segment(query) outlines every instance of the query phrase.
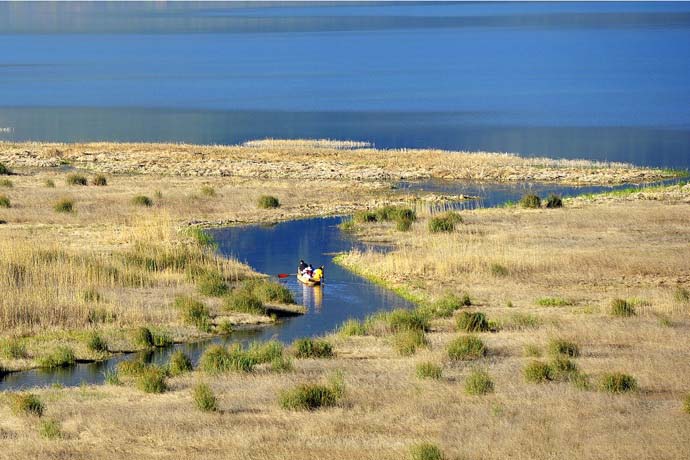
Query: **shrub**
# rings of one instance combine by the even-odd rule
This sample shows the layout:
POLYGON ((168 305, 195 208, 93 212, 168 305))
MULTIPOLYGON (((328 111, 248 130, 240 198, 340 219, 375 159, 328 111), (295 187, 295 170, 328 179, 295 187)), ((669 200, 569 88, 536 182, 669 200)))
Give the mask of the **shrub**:
POLYGON ((44 186, 48 188, 55 188, 55 184, 53 180, 51 179, 46 179, 44 182, 44 186))
POLYGON ((45 409, 43 402, 35 394, 29 393, 19 393, 12 396, 11 404, 13 412, 17 415, 25 415, 41 417, 45 409))
POLYGON ((147 393, 162 393, 167 390, 166 377, 166 372, 158 366, 147 366, 138 374, 136 384, 137 388, 147 393))
POLYGON ((74 208, 74 201, 70 199, 66 198, 62 198, 55 203, 53 207, 54 211, 60 213, 69 213, 73 212, 74 208))
POLYGON ((198 292, 203 295, 217 297, 225 295, 228 291, 228 286, 224 277, 217 271, 209 271, 198 278, 197 285, 198 292))
POLYGON ((214 187, 210 186, 202 186, 201 190, 201 194, 208 197, 212 197, 216 196, 216 192, 214 187))
POLYGON ((0 208, 10 208, 11 206, 11 202, 9 198, 5 195, 0 195, 0 208))
POLYGON ((493 276, 498 277, 504 277, 509 275, 509 271, 508 268, 498 263, 492 263, 490 266, 490 271, 493 276))
POLYGON ((241 349, 238 344, 229 350, 219 345, 213 345, 208 347, 202 355, 200 361, 200 367, 206 372, 212 374, 233 371, 250 372, 255 364, 255 362, 249 354, 241 349))
POLYGON ((217 399, 210 387, 204 383, 199 383, 194 387, 193 392, 193 397, 197 407, 204 412, 213 412, 217 410, 217 399))
POLYGON ((0 181, 0 186, 3 187, 9 188, 13 188, 14 185, 12 181, 8 179, 3 179, 1 180, 0 181))
POLYGON ((431 362, 421 362, 416 365, 415 372, 417 377, 423 379, 434 379, 439 380, 442 376, 442 370, 441 366, 431 362))
POLYGON ((283 355, 284 348, 282 344, 275 340, 264 342, 255 342, 251 343, 247 351, 249 357, 256 363, 267 363, 272 361, 277 358, 281 358, 283 355))
POLYGON ((277 208, 281 205, 277 197, 266 195, 264 195, 259 198, 258 203, 258 207, 262 209, 268 209, 277 208))
POLYGON ((192 363, 189 357, 185 353, 180 350, 178 350, 171 355, 168 365, 168 371, 169 375, 173 376, 177 376, 190 371, 193 369, 192 363))
POLYGON ((47 439, 54 439, 59 438, 62 436, 60 423, 54 419, 48 419, 46 420, 42 420, 39 426, 39 434, 43 437, 47 439))
POLYGON ((58 346, 55 350, 39 359, 39 366, 49 368, 63 367, 71 365, 75 363, 75 357, 72 349, 66 346, 58 346))
POLYGON ((411 460, 444 460, 444 456, 440 449, 435 445, 431 443, 425 442, 412 446, 410 450, 410 456, 411 460))
POLYGON ((611 302, 610 309, 610 314, 614 316, 623 317, 630 317, 636 314, 635 308, 633 304, 623 299, 615 299, 611 302))
POLYGON ((686 396, 683 405, 684 411, 689 414, 690 414, 690 393, 687 395, 686 396))
POLYGON ((523 372, 526 381, 532 383, 542 383, 547 382, 553 380, 553 371, 549 365, 541 361, 536 360, 532 360, 524 367, 523 372))
POLYGON ((473 369, 465 381, 465 392, 469 395, 473 395, 475 396, 482 395, 493 392, 494 388, 494 384, 486 371, 478 369, 473 369))
POLYGON ((138 195, 134 197, 133 197, 131 201, 133 205, 148 207, 152 206, 153 205, 153 201, 148 197, 144 195, 138 195))
POLYGON ((70 185, 74 185, 85 186, 89 183, 86 177, 80 174, 69 174, 66 179, 67 184, 70 185))
POLYGON ((424 332, 420 330, 402 330, 394 335, 392 339, 393 345, 397 352, 402 356, 408 356, 414 354, 419 347, 427 346, 428 342, 424 332))
POLYGON ((359 320, 353 319, 349 319, 340 326, 338 330, 338 334, 344 337, 357 336, 362 336, 366 334, 366 329, 359 320))
POLYGON ((12 172, 7 166, 2 163, 0 163, 0 175, 11 175, 12 173, 12 172))
POLYGON ((108 346, 106 342, 99 334, 95 333, 91 333, 87 338, 86 343, 87 349, 93 352, 108 352, 108 346))
POLYGON ((552 209, 557 208, 561 208, 563 205, 562 198, 558 195, 552 193, 548 196, 547 200, 546 207, 552 209))
POLYGON ((474 336, 462 336, 453 340, 449 345, 447 350, 449 358, 452 360, 471 360, 478 359, 486 355, 487 350, 483 342, 478 338, 474 336))
POLYGON ((489 330, 489 324, 484 313, 478 312, 472 312, 462 311, 457 319, 457 327, 459 331, 472 332, 484 332, 489 330))
POLYGON ((295 341, 292 345, 295 351, 295 355, 298 359, 309 358, 330 358, 334 356, 333 350, 331 344, 324 340, 316 340, 309 338, 303 338, 295 341))
POLYGON ((451 218, 446 215, 437 216, 430 219, 428 224, 428 228, 431 233, 450 232, 454 231, 455 225, 455 221, 451 218))
POLYGON ((251 293, 240 291, 227 296, 226 296, 224 305, 226 309, 238 312, 259 315, 266 315, 266 309, 261 300, 251 293))
POLYGON ((180 312, 181 319, 186 324, 190 324, 205 332, 210 331, 210 317, 208 308, 201 302, 190 297, 184 296, 179 296, 175 298, 174 305, 180 312))
POLYGON ((682 303, 686 303, 690 302, 690 292, 689 290, 682 287, 678 287, 675 291, 674 294, 674 298, 677 302, 682 303))
POLYGON ((153 335, 149 329, 145 327, 138 327, 133 333, 133 342, 138 346, 146 348, 154 347, 154 340, 153 335))
POLYGON ((578 345, 572 342, 563 339, 555 338, 549 341, 548 348, 549 351, 552 356, 563 356, 570 357, 574 358, 579 356, 579 349, 578 345))
POLYGON ((541 201, 540 197, 535 194, 526 194, 520 199, 519 203, 521 207, 526 208, 536 209, 541 207, 541 201))
POLYGON ((100 174, 95 176, 92 180, 92 184, 95 186, 107 186, 107 178, 103 175, 100 174))
POLYGON ((608 373, 601 376, 599 384, 600 390, 611 393, 618 394, 634 391, 638 388, 635 378, 629 375, 618 372, 608 373))
POLYGON ((342 397, 344 388, 341 376, 338 375, 334 378, 332 378, 328 385, 309 383, 300 384, 289 390, 282 391, 279 396, 279 403, 282 408, 289 410, 307 410, 312 411, 324 407, 331 407, 336 405, 342 397))
POLYGON ((0 354, 8 359, 21 359, 27 357, 26 347, 19 339, 15 338, 7 338, 0 346, 0 354))
POLYGON ((568 358, 564 356, 557 356, 550 362, 551 375, 554 380, 571 380, 574 376, 578 374, 578 370, 577 366, 573 361, 568 358))

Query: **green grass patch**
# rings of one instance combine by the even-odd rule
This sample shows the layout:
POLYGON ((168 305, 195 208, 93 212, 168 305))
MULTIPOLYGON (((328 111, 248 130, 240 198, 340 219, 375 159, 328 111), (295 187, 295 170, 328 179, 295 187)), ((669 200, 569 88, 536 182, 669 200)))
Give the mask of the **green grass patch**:
POLYGON ((256 363, 249 353, 237 345, 230 347, 229 349, 219 345, 212 345, 207 348, 202 355, 199 364, 201 369, 210 374, 217 374, 232 371, 247 372, 251 372, 256 363))
POLYGON ((146 327, 140 327, 133 331, 132 336, 132 340, 135 345, 141 347, 146 348, 150 348, 154 346, 154 337, 151 331, 146 327))
POLYGON ((271 360, 269 368, 272 372, 279 373, 283 373, 290 372, 294 370, 294 366, 292 361, 289 357, 281 356, 275 358, 271 360))
POLYGON ((218 407, 217 408, 218 403, 217 399, 211 388, 207 384, 203 383, 198 383, 193 389, 193 398, 197 408, 203 412, 213 412, 217 411, 218 407))
POLYGON ((508 316, 505 321, 503 321, 502 327, 507 329, 514 330, 519 330, 534 329, 540 327, 542 324, 542 320, 537 316, 533 314, 525 313, 513 313, 508 316))
POLYGON ((623 299, 614 299, 610 305, 609 312, 612 316, 623 317, 630 317, 636 315, 635 305, 631 302, 623 299))
POLYGON ((487 349, 484 343, 477 337, 469 335, 467 336, 462 336, 455 339, 449 344, 447 351, 449 358, 454 361, 459 361, 476 360, 486 355, 487 349))
POLYGON ((435 444, 424 442, 412 446, 410 449, 410 460, 445 460, 442 451, 435 444))
POLYGON ((562 356, 573 358, 580 356, 580 351, 578 345, 573 342, 558 338, 554 338, 549 341, 548 350, 551 355, 555 357, 562 356))
POLYGON ((489 324, 484 313, 478 312, 471 312, 463 311, 458 316, 456 322, 457 330, 465 332, 485 332, 489 330, 489 324))
POLYGON ((259 199, 257 204, 259 208, 264 209, 272 209, 280 207, 280 203, 279 199, 273 196, 267 195, 262 195, 259 199))
POLYGON ((9 338, 0 342, 0 354, 7 359, 22 359, 28 357, 25 344, 21 340, 17 338, 9 338))
POLYGON ((489 375, 486 371, 479 369, 473 369, 465 380, 465 385, 464 387, 466 394, 476 396, 483 395, 494 391, 494 384, 489 375))
POLYGON ((132 198, 131 203, 136 206, 149 207, 153 206, 153 202, 151 198, 147 196, 143 195, 137 195, 132 198))
POLYGON ((437 364, 432 362, 426 361, 417 364, 415 368, 415 373, 418 378, 423 379, 432 379, 437 380, 442 378, 442 367, 437 364))
POLYGON ((571 300, 559 297, 541 297, 543 298, 538 298, 535 302, 537 305, 547 307, 554 307, 571 306, 574 304, 571 300))
POLYGON ((70 347, 64 346, 59 346, 54 350, 48 354, 39 358, 38 363, 40 367, 51 368, 64 367, 69 366, 75 363, 75 356, 73 351, 70 347))
POLYGON ((211 321, 208 308, 200 301, 188 296, 176 296, 174 303, 174 307, 180 312, 180 316, 183 323, 193 325, 202 331, 207 332, 211 331, 211 321))
POLYGON ((66 198, 63 198, 54 203, 53 208, 55 212, 62 213, 72 213, 74 210, 74 200, 66 198))
POLYGON ((40 436, 46 439, 57 439, 62 437, 61 425, 58 420, 52 419, 44 419, 39 424, 39 432, 40 436))
POLYGON ((12 411, 17 415, 42 417, 45 409, 45 406, 38 396, 32 393, 19 393, 12 395, 10 400, 12 411))
POLYGON ((282 284, 277 282, 264 279, 252 279, 244 282, 241 288, 242 291, 248 292, 260 299, 263 302, 269 303, 274 302, 286 304, 294 304, 294 298, 290 290, 282 284))
POLYGON ((342 398, 344 394, 344 386, 341 374, 336 374, 328 384, 310 383, 302 383, 291 389, 283 391, 279 394, 279 404, 283 409, 290 410, 302 410, 313 411, 322 408, 336 406, 342 398))
POLYGON ((8 179, 0 179, 0 187, 11 188, 13 188, 14 185, 12 181, 8 179))
POLYGON ((683 410, 688 414, 690 414, 690 393, 688 393, 685 398, 683 404, 683 410))
POLYGON ((638 385, 636 379, 630 375, 618 372, 611 373, 607 373, 601 376, 599 382, 599 387, 601 391, 616 394, 620 394, 634 391, 638 389, 638 385))
POLYGON ((11 202, 9 198, 5 195, 0 195, 0 208, 11 208, 11 202))
POLYGON ((69 185, 76 186, 85 186, 89 183, 87 179, 84 175, 74 173, 72 174, 67 175, 66 179, 66 183, 69 185))
POLYGON ((531 360, 523 369, 523 375, 526 381, 530 383, 543 383, 548 382, 554 379, 553 370, 547 363, 537 360, 531 360))
POLYGON ((428 225, 428 230, 432 233, 453 232, 457 223, 462 223, 462 218, 459 214, 452 212, 448 212, 441 215, 433 217, 429 220, 428 225))
POLYGON ((299 359, 312 358, 332 358, 334 355, 332 345, 328 342, 324 340, 305 338, 294 340, 292 347, 294 350, 295 357, 299 359))
POLYGON ((339 327, 337 331, 340 336, 345 337, 358 336, 362 336, 366 335, 366 330, 363 324, 359 321, 355 319, 348 319, 339 327))
POLYGON ((224 300, 224 305, 225 309, 232 311, 257 315, 266 315, 266 309, 262 301, 258 297, 251 293, 245 291, 237 290, 226 296, 224 300))
POLYGON ((224 277, 220 272, 214 270, 212 271, 208 271, 198 277, 196 284, 197 284, 197 289, 200 294, 213 297, 221 297, 228 293, 228 285, 224 277))
POLYGON ((283 344, 275 340, 271 340, 266 342, 252 342, 249 346, 247 352, 248 356, 257 364, 264 363, 269 363, 276 359, 283 357, 284 349, 283 344))
POLYGON ((103 353, 108 351, 108 345, 106 341, 96 332, 91 332, 87 337, 86 342, 86 346, 88 350, 94 352, 99 353, 103 353))
POLYGON ((137 375, 136 382, 137 388, 146 393, 150 393, 157 394, 165 392, 167 389, 166 376, 166 371, 158 366, 147 366, 137 375))

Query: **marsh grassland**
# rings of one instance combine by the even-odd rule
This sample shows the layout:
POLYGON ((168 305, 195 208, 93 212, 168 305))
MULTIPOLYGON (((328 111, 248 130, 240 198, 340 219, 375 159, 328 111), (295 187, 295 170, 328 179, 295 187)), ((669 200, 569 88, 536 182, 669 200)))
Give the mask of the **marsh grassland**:
POLYGON ((376 314, 363 321, 351 320, 329 336, 284 346, 274 341, 245 347, 209 346, 196 369, 180 352, 162 367, 135 361, 120 365, 103 386, 37 389, 0 394, 0 458, 100 458, 469 459, 682 459, 690 457, 690 226, 690 184, 632 192, 559 200, 525 200, 524 205, 435 215, 394 193, 390 179, 434 177, 513 180, 529 178, 563 182, 614 183, 663 177, 671 173, 614 165, 522 159, 504 155, 409 151, 381 152, 361 144, 324 141, 259 141, 235 148, 138 144, 0 144, 0 159, 12 184, 1 189, 8 203, 0 213, 0 371, 37 366, 56 366, 118 350, 144 349, 178 340, 225 333, 241 324, 272 321, 266 307, 290 308, 290 295, 237 261, 218 257, 205 233, 188 223, 267 222, 309 215, 355 213, 344 229, 359 238, 391 243, 391 252, 353 252, 338 256, 337 262, 419 303, 416 310, 376 314), (307 177, 321 191, 306 206, 293 191, 307 177))

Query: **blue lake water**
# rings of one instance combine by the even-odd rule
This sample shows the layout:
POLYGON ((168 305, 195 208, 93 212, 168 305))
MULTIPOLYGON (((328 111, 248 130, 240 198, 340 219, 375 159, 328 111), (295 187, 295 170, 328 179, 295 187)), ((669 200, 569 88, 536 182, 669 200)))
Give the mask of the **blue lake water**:
POLYGON ((366 140, 380 147, 432 147, 515 152, 520 154, 602 159, 678 168, 690 167, 690 3, 351 3, 339 4, 289 3, 236 4, 214 3, 95 3, 0 3, 0 140, 115 141, 175 141, 230 144, 263 137, 310 137, 366 140))

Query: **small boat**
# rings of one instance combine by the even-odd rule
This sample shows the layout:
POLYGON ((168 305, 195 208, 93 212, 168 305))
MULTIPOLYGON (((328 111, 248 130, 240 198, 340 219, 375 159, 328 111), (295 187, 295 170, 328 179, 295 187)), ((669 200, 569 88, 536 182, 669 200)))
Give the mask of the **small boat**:
POLYGON ((297 279, 304 284, 308 286, 317 286, 321 285, 321 280, 314 280, 307 276, 301 274, 301 273, 297 272, 297 279))

